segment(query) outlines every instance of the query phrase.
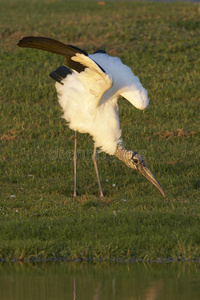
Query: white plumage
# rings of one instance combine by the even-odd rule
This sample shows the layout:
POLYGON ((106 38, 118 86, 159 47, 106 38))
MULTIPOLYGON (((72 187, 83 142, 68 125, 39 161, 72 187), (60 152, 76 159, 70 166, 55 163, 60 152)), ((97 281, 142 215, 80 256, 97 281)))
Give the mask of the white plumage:
POLYGON ((94 146, 93 159, 97 177, 100 193, 100 197, 103 196, 98 170, 96 158, 96 147, 109 154, 114 155, 124 162, 127 166, 135 170, 141 174, 157 187, 163 196, 165 196, 164 192, 154 176, 136 151, 128 151, 122 147, 122 143, 121 132, 118 111, 118 99, 120 95, 127 99, 133 105, 139 109, 145 109, 149 103, 147 90, 143 87, 138 78, 133 73, 130 68, 123 64, 119 58, 110 56, 103 50, 99 50, 91 55, 80 49, 71 45, 66 45, 58 41, 49 38, 41 37, 26 37, 19 41, 18 46, 39 49, 65 56, 65 61, 71 70, 64 66, 59 67, 56 71, 53 71, 50 75, 56 82, 56 86, 59 102, 63 110, 63 118, 68 122, 69 128, 75 131, 74 170, 74 196, 77 196, 76 189, 77 132, 90 134, 94 141, 94 146))
POLYGON ((70 128, 81 133, 89 133, 93 138, 96 147, 111 155, 115 153, 117 145, 121 143, 121 132, 118 111, 118 106, 117 101, 120 95, 121 95, 131 102, 134 106, 140 109, 146 108, 149 104, 147 91, 143 87, 138 78, 132 72, 130 68, 123 64, 119 58, 110 56, 104 53, 98 53, 87 56, 78 53, 71 59, 82 64, 87 67, 84 71, 79 73, 75 71, 62 80, 63 85, 57 82, 56 86, 59 102, 64 112, 63 116, 68 123, 70 128), (95 62, 97 62, 105 71, 104 73, 95 62))

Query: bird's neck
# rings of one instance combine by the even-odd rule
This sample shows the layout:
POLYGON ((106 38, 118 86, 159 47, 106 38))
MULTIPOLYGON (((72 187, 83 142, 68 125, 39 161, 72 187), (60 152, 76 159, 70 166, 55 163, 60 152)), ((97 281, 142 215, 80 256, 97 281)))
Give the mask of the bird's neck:
POLYGON ((129 165, 130 161, 131 158, 134 152, 135 151, 129 151, 124 148, 121 144, 117 144, 117 147, 114 155, 120 160, 124 162, 126 165, 130 167, 129 165))
POLYGON ((127 151, 121 144, 117 144, 117 147, 114 155, 120 160, 124 161, 124 160, 127 155, 127 151))

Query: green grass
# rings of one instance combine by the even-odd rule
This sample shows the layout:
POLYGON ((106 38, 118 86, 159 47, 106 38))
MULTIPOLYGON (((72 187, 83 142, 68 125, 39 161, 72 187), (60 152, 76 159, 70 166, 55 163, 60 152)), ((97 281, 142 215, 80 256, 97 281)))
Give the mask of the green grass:
POLYGON ((1 8, 0 16, 1 34, 1 80, 0 84, 1 116, 1 186, 0 209, 0 259, 50 258, 63 257, 70 259, 83 259, 87 258, 100 259, 154 259, 179 258, 192 259, 200 257, 200 218, 199 193, 200 189, 199 150, 200 62, 199 56, 200 50, 200 12, 199 5, 183 3, 108 2, 103 6, 97 5, 96 1, 6 1, 0 0, 1 8), (29 35, 47 36, 82 48, 90 53, 100 48, 106 49, 109 54, 119 56, 125 64, 129 65, 149 92, 150 104, 148 109, 143 112, 134 108, 126 100, 120 99, 119 110, 123 139, 127 149, 136 150, 143 155, 145 161, 165 190, 167 196, 164 201, 155 188, 138 174, 136 174, 115 158, 102 153, 98 155, 100 173, 105 199, 99 199, 96 178, 91 156, 93 145, 92 139, 87 135, 78 135, 79 158, 78 165, 78 198, 73 200, 73 132, 68 129, 65 122, 61 117, 62 113, 57 101, 54 85, 48 74, 63 63, 63 58, 46 52, 27 49, 21 49, 16 46, 19 39, 29 35))

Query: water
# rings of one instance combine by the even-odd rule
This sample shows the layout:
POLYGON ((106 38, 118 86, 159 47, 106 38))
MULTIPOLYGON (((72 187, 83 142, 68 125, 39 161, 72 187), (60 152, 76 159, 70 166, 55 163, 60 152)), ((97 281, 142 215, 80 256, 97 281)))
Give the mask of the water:
POLYGON ((118 299, 123 300, 138 299, 151 300, 155 299, 186 300, 195 300, 200 299, 200 265, 197 263, 159 263, 152 264, 134 263, 130 264, 84 263, 68 263, 25 264, 21 263, 8 264, 10 263, 0 263, 0 300, 47 300, 88 300, 92 299, 97 300, 107 300, 118 299))

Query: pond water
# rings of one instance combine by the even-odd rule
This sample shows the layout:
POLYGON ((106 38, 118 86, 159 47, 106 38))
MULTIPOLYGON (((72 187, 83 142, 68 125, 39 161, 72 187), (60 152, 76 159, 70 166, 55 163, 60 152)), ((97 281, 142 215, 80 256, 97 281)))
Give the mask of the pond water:
POLYGON ((28 263, 0 263, 0 300, 47 300, 81 300, 88 300, 92 299, 97 300, 106 300, 119 299, 126 300, 140 299, 149 300, 158 299, 195 300, 200 299, 200 263, 154 263, 149 264, 137 263, 126 264, 90 263, 75 263, 64 262, 60 263, 46 263, 42 264, 28 263))

